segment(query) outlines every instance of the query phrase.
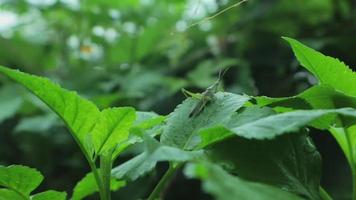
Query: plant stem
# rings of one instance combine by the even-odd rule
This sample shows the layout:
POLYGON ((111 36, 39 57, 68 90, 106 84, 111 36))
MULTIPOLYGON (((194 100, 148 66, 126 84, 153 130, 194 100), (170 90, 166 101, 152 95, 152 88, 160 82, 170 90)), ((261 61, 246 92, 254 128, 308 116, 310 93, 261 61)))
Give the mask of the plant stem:
POLYGON ((102 191, 104 198, 100 200, 111 200, 111 193, 110 188, 111 176, 112 160, 111 162, 112 155, 110 152, 109 154, 103 155, 100 156, 100 168, 102 184, 102 188, 100 188, 104 191, 102 191))
POLYGON ((346 127, 344 128, 347 141, 350 157, 350 165, 352 176, 352 200, 356 200, 356 172, 354 156, 353 145, 352 143, 350 134, 346 127))
POLYGON ((103 192, 105 190, 101 187, 103 187, 102 181, 99 174, 97 169, 94 163, 90 161, 89 162, 89 163, 91 170, 92 171, 94 176, 99 190, 100 198, 102 200, 106 197, 103 196, 105 196, 103 192))
POLYGON ((320 185, 319 189, 319 193, 322 199, 323 200, 333 200, 333 199, 320 185))
POLYGON ((154 200, 158 199, 162 192, 162 190, 164 190, 167 184, 171 179, 171 178, 177 170, 178 169, 180 168, 181 164, 176 165, 178 166, 173 166, 173 163, 170 163, 169 168, 156 186, 149 196, 147 200, 154 200))

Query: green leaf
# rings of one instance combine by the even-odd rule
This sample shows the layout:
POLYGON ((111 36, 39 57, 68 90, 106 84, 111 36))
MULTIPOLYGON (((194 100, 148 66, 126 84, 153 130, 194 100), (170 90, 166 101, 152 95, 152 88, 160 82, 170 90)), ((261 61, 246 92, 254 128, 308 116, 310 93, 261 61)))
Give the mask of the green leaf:
POLYGON ((50 190, 45 192, 44 192, 36 194, 36 195, 31 196, 31 200, 66 200, 66 193, 64 192, 58 192, 56 191, 50 190))
POLYGON ((120 153, 130 146, 136 143, 143 142, 143 136, 147 136, 154 137, 159 134, 160 134, 161 125, 165 118, 164 116, 157 115, 156 113, 150 112, 143 112, 137 111, 136 114, 136 119, 133 125, 130 129, 130 133, 128 139, 118 144, 118 147, 113 154, 113 158, 115 159, 120 153))
MULTIPOLYGON (((277 114, 273 115, 269 115, 253 120, 248 119, 249 117, 248 115, 246 120, 244 115, 234 115, 228 123, 224 126, 218 126, 203 130, 200 134, 203 139, 205 145, 224 139, 233 135, 233 134, 249 139, 256 139, 260 140, 267 139, 272 139, 280 135, 287 133, 296 132, 300 129, 308 125, 312 124, 318 119, 330 115, 334 115, 336 114, 355 119, 356 115, 356 109, 350 108, 343 108, 341 109, 310 110, 300 110, 277 114), (224 134, 217 134, 217 129, 224 130, 224 134), (230 134, 225 132, 230 131, 230 134), (213 137, 210 135, 213 134, 213 137)), ((317 128, 327 129, 334 125, 331 120, 329 124, 317 124, 317 128)), ((258 111, 255 111, 256 115, 258 114, 258 111)))
POLYGON ((58 85, 52 82, 48 79, 28 74, 15 70, 0 66, 0 73, 5 75, 24 86, 50 107, 66 124, 76 141, 87 156, 91 154, 91 147, 87 146, 88 135, 93 128, 96 120, 100 113, 98 109, 94 104, 78 95, 74 92, 63 89, 58 85))
POLYGON ((302 196, 307 199, 319 199, 319 190, 321 174, 321 157, 308 136, 304 133, 284 135, 273 140, 262 141, 256 140, 250 140, 239 137, 235 137, 213 145, 206 151, 207 155, 212 161, 221 165, 226 169, 234 174, 238 174, 242 178, 252 181, 273 185, 288 191, 302 196))
POLYGON ((215 94, 215 99, 210 102, 202 112, 196 117, 190 118, 189 115, 197 103, 199 101, 191 98, 186 99, 182 104, 178 105, 174 112, 169 115, 161 137, 161 141, 163 144, 184 149, 193 149, 199 142, 199 137, 196 133, 201 129, 210 127, 219 124, 223 123, 228 120, 233 113, 244 105, 249 99, 249 97, 245 96, 228 93, 218 92, 220 93, 215 94))
MULTIPOLYGON (((293 97, 276 98, 262 97, 255 97, 258 105, 263 106, 267 105, 273 107, 286 107, 292 109, 297 109, 302 108, 306 103, 310 108, 319 109, 328 109, 348 107, 356 108, 356 97, 346 95, 343 93, 336 90, 329 86, 323 85, 318 85, 320 86, 315 86, 293 97)), ((350 127, 349 128, 346 126, 352 125, 356 123, 356 119, 349 119, 341 116, 329 115, 320 119, 313 123, 313 124, 321 127, 333 123, 340 127, 331 126, 329 130, 337 141, 345 154, 350 164, 353 163, 352 159, 352 155, 350 155, 348 138, 347 133, 351 136, 355 135, 356 133, 354 129, 350 127)), ((354 146, 355 140, 352 136, 350 144, 354 146)))
POLYGON ((0 189, 0 200, 24 200, 27 198, 25 198, 12 190, 4 189, 0 189))
POLYGON ((6 167, 0 166, 0 186, 7 188, 27 196, 36 188, 37 188, 42 181, 43 177, 40 172, 34 169, 24 166, 14 165, 6 167))
MULTIPOLYGON (((74 189, 73 195, 71 199, 72 200, 80 200, 94 193, 99 191, 98 186, 97 184, 94 176, 93 173, 88 173, 84 178, 77 183, 74 189)), ((117 180, 115 178, 111 178, 110 185, 111 183, 110 187, 111 191, 115 191, 126 185, 126 182, 117 180)))
POLYGON ((297 58, 301 65, 307 69, 316 76, 320 83, 328 85, 348 95, 352 96, 356 96, 356 73, 352 71, 349 67, 342 62, 335 58, 329 57, 331 56, 326 56, 321 53, 314 50, 304 45, 296 40, 290 38, 284 37, 285 40, 289 42, 297 58))
MULTIPOLYGON (((254 107, 249 107, 242 111, 233 114, 228 122, 226 122, 226 127, 233 126, 240 126, 244 124, 251 123, 262 118, 268 117, 269 116, 275 114, 275 113, 271 108, 265 107, 260 108, 256 106, 252 106, 254 107)), ((233 136, 233 135, 228 129, 223 126, 218 126, 210 128, 201 130, 200 132, 201 138, 201 142, 199 145, 200 148, 207 146, 226 138, 229 137, 233 136)))
POLYGON ((145 138, 146 144, 145 151, 137 156, 117 167, 112 170, 112 175, 118 179, 125 178, 130 180, 134 180, 148 172, 152 170, 156 166, 157 162, 164 161, 171 161, 184 162, 200 158, 204 155, 202 151, 185 151, 178 148, 167 146, 161 144, 153 138, 149 137, 145 138))
POLYGON ((124 141, 128 138, 129 133, 129 129, 130 129, 135 119, 135 110, 130 107, 123 107, 119 108, 112 108, 103 110, 100 114, 100 116, 94 128, 92 133, 93 139, 93 143, 97 154, 105 153, 105 152, 114 150, 117 144, 124 141))
POLYGON ((275 187, 269 185, 248 181, 240 178, 236 176, 231 175, 218 166, 210 163, 204 162, 205 163, 194 164, 188 165, 185 170, 186 175, 190 177, 202 179, 203 183, 203 189, 214 196, 219 200, 243 199, 260 200, 299 200, 303 199, 292 194, 275 187))

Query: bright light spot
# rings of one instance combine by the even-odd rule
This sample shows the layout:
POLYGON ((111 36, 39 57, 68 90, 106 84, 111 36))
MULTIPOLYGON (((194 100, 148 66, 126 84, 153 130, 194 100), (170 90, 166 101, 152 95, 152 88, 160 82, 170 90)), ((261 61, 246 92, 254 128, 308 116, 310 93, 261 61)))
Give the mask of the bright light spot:
POLYGON ((111 18, 115 19, 119 19, 121 17, 121 13, 117 10, 115 9, 111 9, 108 11, 111 18))
POLYGON ((80 8, 80 1, 78 0, 61 0, 59 1, 71 8, 75 10, 81 9, 80 8))
POLYGON ((153 0, 140 0, 141 5, 148 6, 146 5, 151 5, 153 2, 153 0))
POLYGON ((176 30, 180 32, 182 32, 186 30, 188 26, 187 24, 188 23, 182 20, 181 20, 177 22, 176 25, 176 30))
POLYGON ((204 31, 208 31, 211 30, 212 26, 212 23, 209 21, 204 21, 200 23, 199 22, 199 26, 200 30, 204 31))
POLYGON ((74 35, 71 35, 67 40, 67 44, 70 48, 74 49, 79 47, 80 42, 78 37, 74 35))
POLYGON ((136 25, 132 22, 125 22, 123 25, 123 30, 128 33, 130 34, 134 34, 135 33, 137 29, 136 25))
POLYGON ((50 6, 56 3, 56 0, 28 0, 26 1, 33 5, 38 6, 50 6))
POLYGON ((92 30, 93 34, 100 37, 103 37, 105 33, 105 29, 101 26, 94 26, 92 30))
POLYGON ((5 12, 0 12, 0 32, 8 31, 9 30, 15 26, 16 26, 18 20, 18 16, 14 13, 13 12, 3 11, 5 12))
POLYGON ((112 42, 116 40, 119 35, 118 34, 116 30, 112 28, 108 28, 105 33, 105 37, 104 35, 105 39, 109 42, 112 42))

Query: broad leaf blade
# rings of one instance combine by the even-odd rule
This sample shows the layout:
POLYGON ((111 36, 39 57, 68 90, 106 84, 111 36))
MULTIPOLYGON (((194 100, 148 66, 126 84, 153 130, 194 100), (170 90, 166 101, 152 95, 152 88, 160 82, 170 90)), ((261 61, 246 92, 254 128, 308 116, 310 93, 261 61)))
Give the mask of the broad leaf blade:
POLYGON ((33 190, 39 186, 43 179, 43 177, 40 172, 34 169, 24 166, 14 165, 6 167, 0 166, 0 186, 13 190, 15 190, 26 196, 28 196, 33 190))
POLYGON ((284 135, 273 140, 264 141, 250 140, 239 137, 235 137, 211 146, 207 151, 208 157, 213 161, 223 166, 229 171, 251 181, 259 182, 276 186, 285 190, 302 196, 308 199, 319 199, 319 190, 321 174, 321 158, 309 137, 303 133, 300 134, 284 135))
POLYGON ((244 105, 249 99, 247 96, 238 95, 229 93, 224 93, 220 92, 215 94, 215 98, 197 117, 188 117, 198 101, 191 98, 186 99, 182 104, 178 105, 174 112, 169 115, 161 137, 161 142, 167 145, 184 149, 193 149, 199 143, 199 139, 197 133, 201 129, 213 126, 217 124, 221 124, 228 120, 233 113, 244 105))
POLYGON ((0 189, 0 200, 24 200, 24 198, 25 197, 21 196, 17 193, 12 190, 4 189, 0 189))
POLYGON ((321 53, 314 50, 304 45, 296 40, 290 38, 284 37, 285 40, 289 42, 297 58, 301 65, 307 69, 317 77, 320 83, 329 85, 337 90, 344 92, 344 93, 352 96, 356 96, 356 73, 352 71, 349 67, 342 62, 335 58, 329 57, 331 56, 326 56, 321 53))
POLYGON ((65 192, 61 192, 50 190, 45 192, 44 192, 36 194, 36 195, 31 196, 31 200, 66 200, 66 194, 65 192))
POLYGON ((203 182, 203 189, 214 196, 219 200, 243 199, 264 200, 302 200, 299 197, 275 187, 269 185, 247 181, 238 177, 231 175, 218 166, 210 163, 201 163, 197 164, 189 165, 188 166, 185 171, 188 176, 201 179, 203 182))
MULTIPOLYGON (((72 200, 80 200, 94 193, 99 191, 98 186, 94 177, 93 173, 88 173, 83 179, 78 182, 74 189, 73 195, 71 199, 72 200)), ((120 181, 113 178, 112 178, 110 182, 111 185, 110 186, 111 191, 115 191, 126 185, 125 181, 120 181)))
POLYGON ((92 133, 93 139, 93 143, 97 154, 105 153, 106 152, 115 149, 116 145, 121 142, 125 141, 128 137, 129 131, 135 119, 135 109, 128 107, 122 107, 120 108, 112 108, 103 110, 100 114, 98 121, 95 126, 92 133))
POLYGON ((100 113, 97 107, 91 102, 81 97, 74 92, 66 90, 62 88, 48 79, 28 74, 15 70, 0 66, 0 73, 5 75, 24 86, 44 102, 66 123, 77 142, 85 152, 85 153, 90 155, 91 151, 91 147, 85 146, 88 135, 93 128, 96 120, 100 113))
POLYGON ((146 137, 146 147, 145 151, 137 156, 117 167, 112 170, 112 175, 117 178, 120 179, 125 177, 130 180, 134 180, 148 172, 152 170, 156 166, 157 162, 164 161, 171 161, 184 162, 200 158, 204 155, 202 151, 185 151, 178 148, 163 145, 154 139, 146 137))
MULTIPOLYGON (((313 125, 313 122, 323 117, 327 116, 336 115, 340 115, 354 119, 356 118, 356 109, 350 108, 344 108, 340 109, 311 110, 300 110, 289 112, 266 116, 252 121, 250 120, 245 123, 237 123, 239 118, 244 116, 235 115, 225 126, 225 131, 222 135, 216 134, 216 130, 220 126, 207 129, 201 131, 201 136, 203 139, 205 146, 210 143, 225 139, 233 134, 249 139, 256 139, 260 140, 267 139, 272 139, 280 135, 287 133, 296 132, 302 128, 308 125, 313 125), (232 133, 225 133, 227 129, 232 133), (211 134, 215 134, 213 138, 211 138, 211 134)), ((318 128, 327 129, 334 125, 333 120, 330 120, 328 125, 324 123, 322 124, 318 123, 317 126, 318 128)))

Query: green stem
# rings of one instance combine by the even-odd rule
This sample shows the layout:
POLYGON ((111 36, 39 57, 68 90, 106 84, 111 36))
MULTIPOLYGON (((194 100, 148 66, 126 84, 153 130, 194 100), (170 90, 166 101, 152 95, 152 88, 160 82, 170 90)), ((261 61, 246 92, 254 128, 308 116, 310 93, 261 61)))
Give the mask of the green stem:
POLYGON ((99 173, 94 163, 90 161, 89 162, 89 163, 91 170, 92 171, 97 184, 99 189, 100 199, 103 200, 104 200, 105 196, 106 195, 102 192, 104 191, 102 181, 100 177, 99 173))
POLYGON ((170 163, 169 168, 159 182, 151 193, 147 200, 154 200, 159 199, 160 196, 163 190, 164 190, 168 183, 171 179, 175 172, 180 168, 181 164, 179 164, 175 166, 173 166, 173 163, 170 163))
POLYGON ((344 128, 347 141, 350 157, 350 165, 352 176, 352 200, 356 200, 356 171, 354 158, 353 147, 351 140, 351 137, 349 131, 348 132, 347 128, 344 128))
POLYGON ((320 185, 319 189, 319 193, 322 199, 323 200, 333 200, 333 199, 320 185))
POLYGON ((102 183, 102 189, 104 194, 104 198, 100 200, 111 200, 111 194, 110 187, 111 175, 112 163, 111 161, 112 155, 110 152, 109 154, 103 155, 100 156, 100 168, 102 183))

